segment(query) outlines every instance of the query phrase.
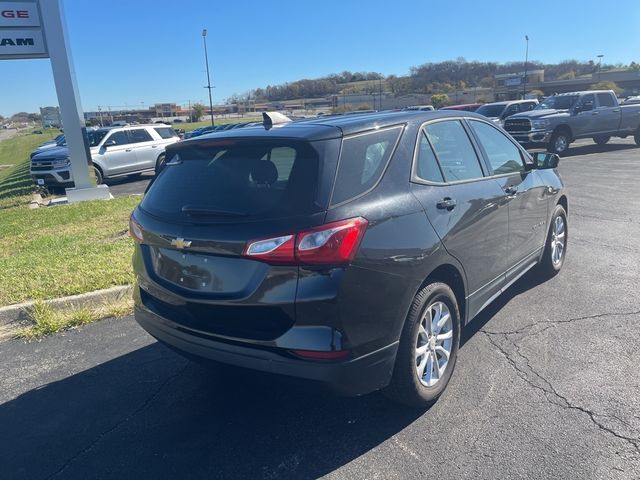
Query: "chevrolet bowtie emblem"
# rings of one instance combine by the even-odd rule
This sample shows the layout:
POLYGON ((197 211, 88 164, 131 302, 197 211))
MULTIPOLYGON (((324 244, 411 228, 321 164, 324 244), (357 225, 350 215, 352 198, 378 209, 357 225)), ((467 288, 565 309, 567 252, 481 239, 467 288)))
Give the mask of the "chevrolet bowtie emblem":
POLYGON ((182 249, 190 247, 192 243, 192 241, 186 240, 183 238, 176 238, 171 241, 171 245, 174 246, 179 249, 182 249))

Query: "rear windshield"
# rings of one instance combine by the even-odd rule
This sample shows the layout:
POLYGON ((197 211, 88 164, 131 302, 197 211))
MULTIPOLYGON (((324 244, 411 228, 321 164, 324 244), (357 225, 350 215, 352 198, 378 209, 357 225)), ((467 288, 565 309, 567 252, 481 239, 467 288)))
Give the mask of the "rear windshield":
POLYGON ((221 221, 247 219, 275 218, 314 213, 320 209, 315 203, 318 184, 319 160, 318 154, 308 142, 284 140, 278 141, 253 141, 226 139, 213 139, 205 143, 182 147, 167 155, 167 165, 151 185, 141 204, 141 208, 153 215, 185 221, 221 221))

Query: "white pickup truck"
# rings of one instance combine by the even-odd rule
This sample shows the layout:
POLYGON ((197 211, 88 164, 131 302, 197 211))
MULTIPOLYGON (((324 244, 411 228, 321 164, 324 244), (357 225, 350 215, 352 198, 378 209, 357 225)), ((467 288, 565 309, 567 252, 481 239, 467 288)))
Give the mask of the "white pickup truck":
POLYGON ((633 135, 636 143, 640 146, 640 105, 620 105, 614 92, 609 90, 594 90, 559 94, 548 97, 533 110, 513 115, 505 120, 504 129, 525 147, 532 148, 546 148, 549 152, 563 154, 574 140, 582 138, 592 138, 598 145, 604 145, 613 137, 625 138, 633 135))

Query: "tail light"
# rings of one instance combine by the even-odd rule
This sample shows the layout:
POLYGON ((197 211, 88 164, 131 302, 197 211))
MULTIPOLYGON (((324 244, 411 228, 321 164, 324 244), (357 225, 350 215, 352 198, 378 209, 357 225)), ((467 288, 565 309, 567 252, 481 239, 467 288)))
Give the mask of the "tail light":
POLYGON ((132 213, 129 220, 129 233, 130 235, 136 243, 143 243, 144 240, 143 235, 143 230, 139 223, 135 219, 132 213))
POLYGON ((368 224, 367 220, 361 217, 354 218, 331 223, 295 234, 290 234, 271 238, 255 240, 248 243, 243 252, 244 256, 269 263, 282 264, 341 264, 348 263, 353 260, 368 224))

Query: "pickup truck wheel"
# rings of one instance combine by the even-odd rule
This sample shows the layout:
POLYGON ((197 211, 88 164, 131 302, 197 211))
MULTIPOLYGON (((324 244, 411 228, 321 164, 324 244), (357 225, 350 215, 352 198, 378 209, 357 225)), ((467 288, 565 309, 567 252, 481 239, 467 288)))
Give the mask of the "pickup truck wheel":
POLYGON ((635 132, 634 137, 634 138, 636 145, 640 146, 640 129, 639 129, 635 132))
POLYGON ((99 185, 103 183, 103 177, 102 173, 98 167, 94 166, 93 168, 94 170, 96 180, 96 184, 99 185))
POLYGON ((551 221, 542 259, 539 265, 539 270, 542 275, 547 278, 554 276, 561 270, 566 256, 568 233, 567 215, 562 205, 556 205, 551 221))
POLYGON ((553 133, 549 145, 548 150, 553 153, 562 154, 566 152, 569 146, 570 142, 570 137, 568 133, 563 130, 558 131, 553 133))
POLYGON ((597 137, 593 137, 594 142, 599 145, 604 145, 609 141, 611 137, 609 136, 595 136, 597 137))
POLYGON ((391 383, 384 391, 385 395, 405 405, 421 408, 426 408, 435 403, 446 387, 451 377, 456 361, 460 335, 460 317, 455 295, 449 286, 440 282, 433 282, 424 287, 415 297, 401 335, 391 383))

